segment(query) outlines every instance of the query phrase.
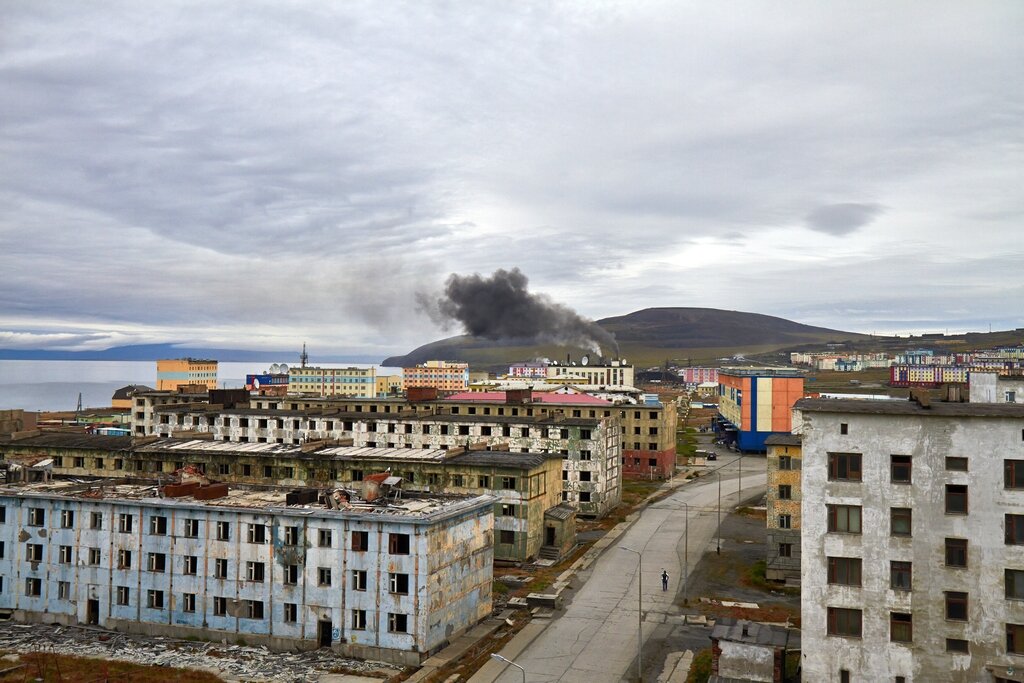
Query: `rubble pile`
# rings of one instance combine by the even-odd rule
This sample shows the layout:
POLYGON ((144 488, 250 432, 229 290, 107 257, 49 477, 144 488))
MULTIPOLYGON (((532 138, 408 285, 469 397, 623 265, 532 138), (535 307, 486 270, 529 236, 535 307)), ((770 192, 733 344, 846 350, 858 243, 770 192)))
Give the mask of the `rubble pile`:
POLYGON ((402 670, 390 664, 347 659, 326 649, 301 652, 275 652, 267 648, 169 638, 128 635, 92 627, 21 624, 8 621, 0 623, 0 651, 23 653, 42 652, 126 661, 137 664, 206 670, 229 680, 301 683, 316 683, 325 673, 340 672, 384 678, 398 674, 402 670))

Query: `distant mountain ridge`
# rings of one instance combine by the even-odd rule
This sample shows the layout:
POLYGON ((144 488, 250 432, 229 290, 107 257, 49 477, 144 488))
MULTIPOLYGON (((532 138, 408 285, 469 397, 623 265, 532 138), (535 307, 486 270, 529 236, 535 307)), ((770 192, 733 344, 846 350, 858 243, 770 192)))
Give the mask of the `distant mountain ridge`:
MULTIPOLYGON (((661 362, 667 357, 682 358, 695 351, 722 351, 737 349, 752 353, 802 344, 867 340, 867 335, 807 325, 774 316, 744 312, 705 308, 664 307, 643 309, 626 315, 605 318, 595 322, 615 336, 620 348, 620 355, 629 359, 661 362)), ((434 359, 461 360, 473 365, 490 366, 540 356, 562 358, 567 349, 550 345, 536 345, 514 340, 502 342, 476 339, 463 335, 439 340, 422 346, 403 356, 393 356, 382 361, 382 365, 406 367, 434 359)))
MULTIPOLYGON (((189 357, 211 359, 226 362, 262 362, 271 359, 281 362, 298 365, 298 351, 260 351, 214 348, 187 348, 165 343, 121 346, 102 350, 72 351, 37 349, 0 349, 0 360, 84 360, 135 361, 153 361, 164 359, 189 357)), ((317 356, 315 361, 321 363, 327 362, 374 363, 378 360, 378 356, 317 356)))

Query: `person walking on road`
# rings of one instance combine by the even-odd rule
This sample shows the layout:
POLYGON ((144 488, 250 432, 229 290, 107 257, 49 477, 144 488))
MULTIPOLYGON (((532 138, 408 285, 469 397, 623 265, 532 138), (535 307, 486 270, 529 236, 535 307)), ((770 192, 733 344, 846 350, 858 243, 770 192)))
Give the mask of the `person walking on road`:
POLYGON ((661 575, 662 585, 663 591, 667 591, 668 587, 669 576, 666 570, 663 569, 661 575))

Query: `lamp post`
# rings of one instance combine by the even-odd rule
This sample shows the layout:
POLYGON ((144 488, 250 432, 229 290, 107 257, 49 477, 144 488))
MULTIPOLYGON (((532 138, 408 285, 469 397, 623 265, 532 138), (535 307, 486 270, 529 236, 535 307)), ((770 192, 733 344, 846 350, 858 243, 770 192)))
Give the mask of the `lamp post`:
POLYGON ((620 549, 636 554, 638 558, 638 624, 637 647, 637 663, 638 679, 639 683, 643 683, 642 668, 642 577, 643 573, 642 566, 642 553, 621 544, 620 549))
POLYGON ((718 495, 717 518, 716 543, 716 554, 720 554, 720 535, 721 531, 720 527, 721 523, 721 471, 716 470, 716 474, 718 478, 718 495))
POLYGON ((521 671, 522 679, 523 683, 526 683, 526 672, 524 668, 513 661, 506 658, 499 654, 495 653, 491 653, 490 656, 492 658, 517 668, 521 671))
POLYGON ((684 605, 688 604, 687 592, 688 574, 688 529, 689 507, 687 503, 679 501, 680 504, 684 506, 685 510, 684 546, 684 567, 683 590, 683 599, 684 605))

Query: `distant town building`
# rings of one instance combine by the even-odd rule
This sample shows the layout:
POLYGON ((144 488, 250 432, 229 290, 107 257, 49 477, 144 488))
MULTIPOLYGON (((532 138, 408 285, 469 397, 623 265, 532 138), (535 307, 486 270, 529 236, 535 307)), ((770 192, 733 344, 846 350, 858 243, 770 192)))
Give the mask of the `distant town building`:
POLYGON ((289 392, 290 380, 288 372, 282 372, 269 370, 265 372, 256 374, 247 374, 245 380, 245 389, 259 395, 270 395, 281 396, 285 395, 289 392))
POLYGON ((153 388, 143 385, 128 385, 118 389, 113 393, 111 401, 111 407, 118 408, 131 409, 133 405, 133 398, 135 394, 144 391, 153 391, 153 388))
POLYGON ((582 358, 579 362, 568 362, 564 364, 553 362, 548 364, 546 370, 546 378, 568 383, 579 383, 602 386, 624 386, 631 387, 635 386, 634 366, 628 364, 623 360, 602 361, 598 360, 593 361, 587 360, 585 364, 582 358))
POLYGON ((930 401, 924 393, 912 401, 804 399, 795 404, 795 423, 802 436, 801 590, 802 594, 802 677, 810 681, 1018 681, 1024 649, 1024 405, 930 401))
POLYGON ((686 367, 678 369, 679 377, 683 383, 697 385, 710 382, 717 385, 718 379, 719 368, 701 367, 686 367))
POLYGON ((788 434, 774 434, 766 438, 767 458, 766 510, 767 540, 766 578, 773 581, 786 581, 799 582, 800 576, 801 480, 801 441, 799 436, 788 434))
POLYGON ((380 398, 401 396, 404 390, 404 385, 402 375, 377 375, 376 380, 376 397, 380 398))
POLYGON ((791 412, 793 404, 804 395, 804 380, 802 371, 782 368, 722 368, 719 373, 719 400, 718 409, 720 416, 716 426, 727 442, 736 444, 740 450, 762 452, 766 450, 765 439, 772 434, 788 434, 791 430, 791 412))
MULTIPOLYGON (((7 550, 0 560, 0 608, 20 621, 96 625, 123 631, 180 638, 240 638, 277 649, 329 647, 346 655, 413 666, 491 614, 493 499, 487 496, 439 499, 383 496, 363 501, 342 490, 322 497, 316 490, 231 490, 223 484, 180 483, 159 488, 104 480, 87 483, 8 484, 0 488, 0 510, 7 523, 0 525, 0 540, 7 550)), ((373 491, 388 490, 385 474, 373 491)))
POLYGON ((467 363, 461 362, 438 360, 433 360, 410 368, 403 368, 403 386, 405 390, 417 387, 431 387, 446 392, 467 390, 469 385, 469 367, 467 363))
POLYGON ((373 398, 377 396, 376 368, 343 367, 333 368, 307 366, 289 367, 289 393, 328 397, 334 396, 364 398, 373 398))
POLYGON ((516 363, 510 366, 508 374, 510 378, 517 379, 543 379, 547 377, 547 370, 548 364, 540 361, 516 363))
POLYGON ((218 361, 207 359, 182 358, 184 359, 166 359, 157 361, 157 391, 176 391, 180 387, 188 385, 201 385, 208 389, 217 389, 217 381, 218 361))

